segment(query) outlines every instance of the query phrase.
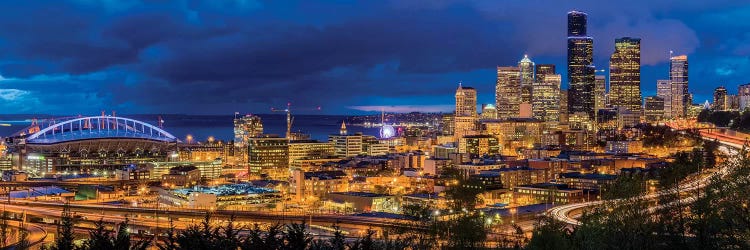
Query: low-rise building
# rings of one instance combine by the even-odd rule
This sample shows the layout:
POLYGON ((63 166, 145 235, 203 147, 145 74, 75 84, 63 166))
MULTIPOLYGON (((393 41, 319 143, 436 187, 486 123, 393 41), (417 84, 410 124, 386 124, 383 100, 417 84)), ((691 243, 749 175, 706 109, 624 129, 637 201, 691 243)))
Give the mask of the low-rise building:
POLYGON ((196 209, 232 208, 233 206, 245 208, 250 205, 254 205, 261 206, 275 203, 281 200, 281 195, 279 191, 262 187, 258 187, 248 183, 240 183, 236 184, 229 184, 214 186, 197 186, 192 188, 188 188, 172 190, 159 190, 159 201, 173 206, 196 209))
POLYGON ((115 179, 120 180, 147 180, 151 179, 151 170, 144 166, 129 165, 119 169, 115 169, 115 179))
POLYGON ((614 183, 617 178, 617 175, 601 174, 591 173, 585 174, 578 172, 561 173, 557 182, 565 184, 569 187, 577 189, 588 190, 593 190, 597 191, 606 190, 606 188, 614 183))
POLYGON ((382 194, 363 192, 334 192, 328 194, 328 200, 332 202, 331 206, 341 211, 362 212, 387 212, 394 213, 399 212, 400 204, 394 196, 382 194))
POLYGON ((564 184, 550 183, 538 183, 540 184, 527 185, 515 187, 512 189, 514 194, 514 203, 517 205, 524 205, 544 203, 557 204, 569 204, 583 201, 584 197, 583 190, 571 188, 564 184))
POLYGON ((11 170, 4 170, 6 171, 2 171, 2 179, 3 181, 14 182, 20 182, 27 181, 28 177, 27 173, 23 171, 11 170))
POLYGON ((162 176, 162 185, 170 187, 184 187, 191 186, 199 184, 201 177, 201 172, 194 166, 179 166, 171 168, 169 173, 162 176))
POLYGON ((348 191, 349 177, 342 171, 327 171, 305 172, 301 170, 295 170, 293 176, 293 181, 290 188, 291 191, 296 194, 296 199, 299 201, 319 200, 327 198, 327 194, 334 192, 344 192, 348 191))
POLYGON ((623 154, 634 154, 643 153, 643 141, 606 141, 606 153, 623 154))

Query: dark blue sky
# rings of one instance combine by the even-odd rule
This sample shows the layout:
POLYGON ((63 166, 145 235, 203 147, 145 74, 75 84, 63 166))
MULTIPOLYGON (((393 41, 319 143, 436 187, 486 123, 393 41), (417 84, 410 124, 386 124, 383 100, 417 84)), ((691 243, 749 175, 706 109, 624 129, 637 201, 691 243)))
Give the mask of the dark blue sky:
POLYGON ((174 1, 55 0, 51 1, 5 1, 0 4, 0 103, 0 113, 96 114, 101 110, 115 110, 119 113, 176 113, 199 114, 265 113, 273 106, 283 106, 288 101, 298 107, 322 106, 324 114, 355 114, 389 105, 391 110, 451 111, 457 81, 478 88, 480 104, 494 101, 495 65, 515 65, 525 52, 537 63, 557 63, 559 73, 565 75, 566 12, 573 9, 589 12, 589 34, 595 38, 595 59, 597 68, 607 68, 615 37, 629 36, 642 38, 642 88, 645 95, 654 95, 656 79, 667 78, 668 50, 688 55, 690 64, 690 90, 699 102, 709 98, 715 86, 724 85, 732 92, 736 92, 736 85, 750 82, 750 5, 734 0, 693 1, 681 0, 580 1, 498 0, 476 1, 426 0, 360 1, 258 1, 248 0, 174 1))

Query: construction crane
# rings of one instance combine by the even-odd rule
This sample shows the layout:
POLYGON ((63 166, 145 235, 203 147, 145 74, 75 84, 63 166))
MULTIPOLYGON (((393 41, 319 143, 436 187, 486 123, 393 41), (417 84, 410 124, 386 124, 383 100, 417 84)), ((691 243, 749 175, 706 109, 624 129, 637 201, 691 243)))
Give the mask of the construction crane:
MULTIPOLYGON (((286 114, 286 122, 287 124, 285 137, 289 140, 291 140, 291 129, 293 122, 293 118, 291 115, 291 104, 289 101, 286 108, 284 109, 271 108, 272 113, 273 112, 285 112, 286 114)), ((318 107, 304 109, 306 108, 300 109, 296 109, 299 110, 305 110, 320 111, 321 107, 319 105, 318 107)))

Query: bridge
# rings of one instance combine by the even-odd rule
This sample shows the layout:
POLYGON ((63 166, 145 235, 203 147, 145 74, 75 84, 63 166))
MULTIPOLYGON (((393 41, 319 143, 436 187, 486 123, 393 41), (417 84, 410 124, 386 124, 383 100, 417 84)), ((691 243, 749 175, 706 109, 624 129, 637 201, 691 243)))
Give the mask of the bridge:
POLYGON ((91 117, 84 117, 67 120, 62 122, 53 124, 32 134, 25 139, 26 144, 52 144, 71 141, 94 139, 125 138, 136 139, 143 139, 164 142, 178 142, 176 137, 160 128, 144 122, 128 118, 107 116, 93 116, 91 117))

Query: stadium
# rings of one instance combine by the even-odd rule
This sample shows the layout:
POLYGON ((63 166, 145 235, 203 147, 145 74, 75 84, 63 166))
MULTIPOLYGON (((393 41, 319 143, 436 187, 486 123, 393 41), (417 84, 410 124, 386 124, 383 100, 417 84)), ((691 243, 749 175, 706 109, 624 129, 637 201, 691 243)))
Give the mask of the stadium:
POLYGON ((156 126, 140 121, 123 117, 105 116, 95 116, 91 117, 79 117, 46 124, 39 124, 35 122, 30 126, 18 132, 6 140, 9 145, 9 151, 13 156, 14 165, 35 175, 41 175, 67 172, 65 173, 87 174, 108 171, 113 171, 127 165, 164 161, 173 155, 179 140, 171 134, 156 126))

